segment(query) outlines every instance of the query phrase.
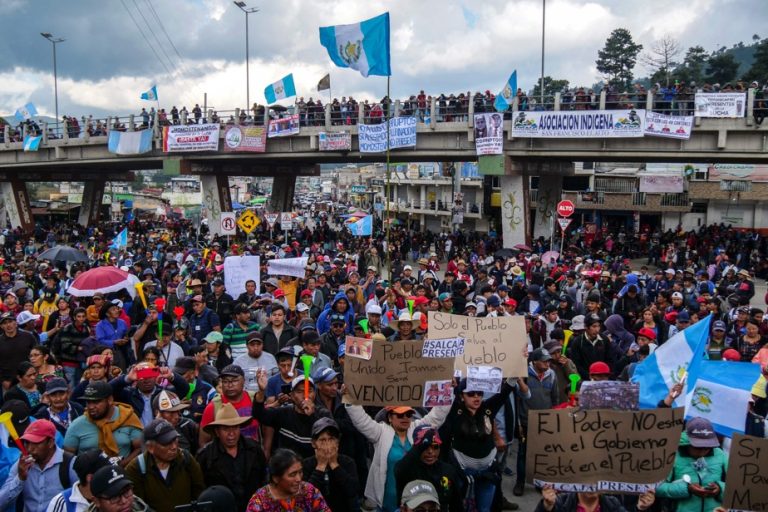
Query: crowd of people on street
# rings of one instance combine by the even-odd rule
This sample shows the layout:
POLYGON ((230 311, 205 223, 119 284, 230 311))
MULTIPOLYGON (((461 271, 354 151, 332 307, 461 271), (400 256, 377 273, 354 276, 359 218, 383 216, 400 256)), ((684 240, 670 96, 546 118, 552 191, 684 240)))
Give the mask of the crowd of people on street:
MULTIPOLYGON (((520 506, 502 490, 502 477, 514 477, 513 496, 541 492, 538 511, 570 511, 679 510, 712 511, 722 503, 727 456, 710 421, 699 417, 687 421, 671 478, 638 497, 526 487, 526 457, 529 411, 575 407, 569 379, 627 381, 654 350, 697 322, 710 321, 707 359, 755 363, 762 367, 744 423, 747 434, 766 437, 768 354, 768 320, 764 320, 765 297, 756 296, 755 279, 766 279, 766 239, 756 233, 713 224, 694 231, 577 233, 560 256, 544 261, 547 242, 539 239, 530 247, 505 248, 497 236, 474 232, 422 233, 392 225, 388 242, 378 222, 373 237, 355 237, 341 226, 338 213, 301 212, 315 221, 271 238, 266 223, 246 239, 228 240, 182 220, 132 220, 128 225, 128 245, 113 245, 122 224, 38 226, 32 235, 6 229, 0 236, 3 251, 0 275, 0 376, 3 388, 1 413, 10 412, 18 444, 6 427, 0 447, 0 509, 36 512, 151 510, 165 512, 194 503, 206 510, 431 512, 516 510, 520 506), (468 389, 466 378, 454 378, 451 404, 424 408, 391 403, 378 407, 350 405, 344 380, 348 336, 371 339, 374 345, 428 339, 430 319, 437 312, 476 317, 523 316, 526 324, 528 376, 507 376, 497 394, 468 389), (233 255, 260 255, 261 267, 236 295, 228 289, 223 260, 233 255), (307 257, 303 277, 267 274, 269 260, 307 257), (127 281, 84 291, 82 282, 120 269, 127 281), (41 257, 45 249, 72 246, 80 257, 63 261, 41 257), (629 259, 640 243, 648 262, 629 259)), ((658 406, 669 408, 681 389, 678 385, 658 406)))

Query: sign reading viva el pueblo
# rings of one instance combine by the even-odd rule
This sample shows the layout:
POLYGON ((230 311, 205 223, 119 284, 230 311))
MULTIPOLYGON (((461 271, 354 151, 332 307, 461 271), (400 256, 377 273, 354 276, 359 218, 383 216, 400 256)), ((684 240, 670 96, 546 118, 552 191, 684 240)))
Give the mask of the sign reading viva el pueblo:
POLYGON ((440 389, 445 382, 450 382, 453 376, 454 357, 431 358, 423 357, 424 341, 398 341, 397 343, 385 342, 373 342, 370 360, 349 356, 345 361, 344 378, 348 391, 344 398, 348 403, 362 405, 383 406, 395 404, 416 407, 424 406, 428 382, 440 389))
POLYGON ((668 476, 673 466, 683 426, 684 408, 664 408, 633 411, 596 410, 531 410, 529 414, 527 455, 526 464, 528 481, 538 486, 551 485, 557 490, 579 492, 641 493, 654 488, 668 476))
POLYGON ((644 137, 645 110, 598 110, 594 111, 570 111, 548 112, 544 111, 524 112, 515 112, 512 129, 514 137, 529 138, 615 138, 644 137))
POLYGON ((525 321, 523 316, 503 317, 470 317, 439 312, 430 312, 429 321, 429 330, 430 340, 458 338, 464 339, 463 354, 456 356, 455 368, 462 371, 462 375, 467 376, 467 366, 487 366, 501 368, 504 377, 523 377, 527 375, 527 359, 525 355, 528 343, 525 331, 525 321))
POLYGON ((730 451, 725 486, 723 505, 727 510, 756 511, 763 511, 768 510, 768 477, 766 473, 768 466, 768 439, 754 437, 736 433, 733 438, 730 451))

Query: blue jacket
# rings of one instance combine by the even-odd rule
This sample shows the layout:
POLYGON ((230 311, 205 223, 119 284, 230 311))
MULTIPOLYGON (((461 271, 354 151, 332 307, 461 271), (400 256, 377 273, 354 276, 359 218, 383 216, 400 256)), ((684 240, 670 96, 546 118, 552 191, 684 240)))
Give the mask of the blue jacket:
POLYGON ((346 321, 346 328, 345 332, 348 334, 352 334, 352 327, 354 323, 354 312, 352 307, 343 291, 339 291, 334 297, 326 306, 317 319, 317 327, 318 333, 322 335, 330 330, 330 323, 329 316, 337 311, 335 307, 338 301, 342 300, 347 303, 347 310, 344 314, 346 321))

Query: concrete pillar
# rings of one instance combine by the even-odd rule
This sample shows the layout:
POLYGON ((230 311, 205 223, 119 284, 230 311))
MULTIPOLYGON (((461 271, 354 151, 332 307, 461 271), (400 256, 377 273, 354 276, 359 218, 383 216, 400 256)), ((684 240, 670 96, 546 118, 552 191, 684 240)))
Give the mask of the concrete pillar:
POLYGON ((599 102, 599 109, 601 110, 605 110, 606 108, 606 97, 607 93, 605 88, 604 88, 600 91, 599 102))
POLYGON ((273 178, 272 193, 269 202, 269 211, 275 213, 292 211, 293 200, 296 180, 296 175, 292 174, 281 174, 273 178))
POLYGON ((561 104, 562 96, 561 92, 557 92, 555 93, 554 102, 554 111, 560 111, 561 109, 561 104))
POLYGON ((428 207, 427 195, 426 190, 426 186, 421 184, 420 189, 420 196, 419 200, 420 202, 420 207, 423 209, 427 209, 428 207))
POLYGON ((6 124, 6 125, 3 126, 3 133, 4 137, 3 138, 5 147, 9 147, 10 145, 10 126, 6 124))
POLYGON ((212 235, 221 234, 221 212, 232 212, 232 203, 230 195, 229 181, 227 176, 220 174, 214 175, 205 175, 201 176, 201 182, 203 197, 203 205, 206 207, 209 230, 212 235))
POLYGON ((401 100, 397 99, 399 100, 395 100, 394 107, 394 113, 393 117, 398 117, 400 116, 401 108, 402 110, 401 100))
POLYGON ((48 140, 48 123, 43 121, 42 126, 42 143, 47 146, 48 140))
POLYGON ((325 126, 328 130, 332 125, 332 113, 331 104, 327 102, 324 106, 325 122, 325 126))
POLYGON ((105 181, 89 181, 84 183, 83 193, 78 220, 79 224, 86 227, 90 225, 98 223, 100 210, 101 209, 105 186, 105 181))
POLYGON ((646 101, 646 110, 651 111, 653 110, 654 97, 653 92, 649 90, 648 92, 647 90, 646 101))
POLYGON ((362 101, 358 103, 358 124, 365 124, 365 110, 364 101, 363 103, 362 101))
POLYGON ((240 112, 241 112, 240 108, 236 108, 235 111, 235 117, 234 121, 235 125, 240 125, 240 112))
POLYGON ((438 108, 437 101, 435 97, 433 97, 430 104, 430 127, 433 131, 436 127, 437 121, 437 113, 438 115, 437 108, 438 108))
POLYGON ((0 186, 5 204, 5 209, 11 224, 12 230, 20 226, 25 233, 31 233, 34 229, 34 221, 32 215, 30 203, 25 182, 17 179, 13 179, 9 181, 0 182, 0 186))
POLYGON ((538 191, 538 201, 536 205, 532 205, 536 211, 533 233, 533 237, 536 239, 540 237, 549 238, 552 233, 554 224, 556 221, 556 207, 560 199, 562 192, 562 176, 558 175, 540 176, 538 191))
POLYGON ((503 242, 503 248, 513 248, 516 244, 528 244, 527 225, 529 216, 528 201, 528 177, 521 175, 505 175, 499 177, 501 192, 501 218, 503 242))

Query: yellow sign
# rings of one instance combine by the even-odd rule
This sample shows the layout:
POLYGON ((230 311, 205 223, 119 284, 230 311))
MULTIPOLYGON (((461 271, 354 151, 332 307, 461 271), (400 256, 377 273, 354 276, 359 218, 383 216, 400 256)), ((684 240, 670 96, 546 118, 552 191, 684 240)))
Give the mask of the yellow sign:
POLYGON ((241 214, 237 221, 238 226, 247 234, 249 234, 260 225, 261 221, 258 216, 254 214, 251 210, 245 210, 243 214, 241 214))

